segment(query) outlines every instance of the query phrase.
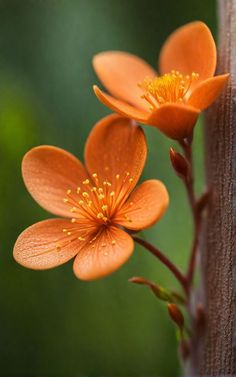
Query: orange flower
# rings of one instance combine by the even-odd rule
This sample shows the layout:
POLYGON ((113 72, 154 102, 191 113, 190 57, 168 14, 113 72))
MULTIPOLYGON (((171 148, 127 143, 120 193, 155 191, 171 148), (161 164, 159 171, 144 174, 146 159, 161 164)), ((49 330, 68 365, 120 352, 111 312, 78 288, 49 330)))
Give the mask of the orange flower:
POLYGON ((65 217, 46 220, 35 224, 26 229, 17 239, 14 249, 14 257, 18 263, 26 267, 39 270, 51 268, 62 264, 76 256, 74 263, 74 272, 77 277, 84 280, 91 280, 110 274, 121 266, 132 254, 134 246, 133 239, 124 229, 137 231, 151 226, 163 215, 168 204, 168 194, 164 185, 159 180, 151 180, 143 182, 138 188, 133 191, 142 172, 145 163, 147 151, 145 137, 141 128, 128 119, 117 115, 110 115, 99 122, 93 129, 88 139, 85 150, 85 157, 86 167, 75 157, 64 150, 51 146, 40 146, 32 149, 24 157, 22 166, 23 178, 28 190, 35 200, 44 208, 54 214, 65 217))
POLYGON ((116 112, 145 124, 156 127, 171 138, 179 140, 190 135, 200 112, 209 106, 221 92, 230 75, 226 74, 213 77, 216 65, 216 47, 210 31, 204 23, 197 21, 188 24, 176 30, 167 40, 161 50, 159 63, 161 76, 157 76, 157 72, 148 64, 136 56, 123 52, 113 51, 100 53, 94 57, 93 63, 95 70, 103 85, 107 88, 111 95, 107 94, 94 85, 95 94, 101 102, 116 112))

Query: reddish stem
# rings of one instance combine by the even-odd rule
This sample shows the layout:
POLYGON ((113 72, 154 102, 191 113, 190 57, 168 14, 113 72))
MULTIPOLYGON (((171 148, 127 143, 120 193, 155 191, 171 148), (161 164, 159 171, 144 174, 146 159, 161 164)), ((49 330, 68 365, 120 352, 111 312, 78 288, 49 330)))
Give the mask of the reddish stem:
POLYGON ((183 149, 185 156, 189 163, 190 169, 189 176, 184 179, 184 182, 186 189, 190 206, 192 212, 194 224, 194 236, 188 267, 187 274, 186 276, 189 288, 191 287, 195 268, 197 252, 198 248, 200 231, 201 227, 201 212, 197 208, 197 201, 194 190, 193 168, 192 153, 192 146, 191 141, 184 141, 180 143, 183 149))
POLYGON ((133 239, 138 243, 144 247, 160 260, 171 272, 176 278, 182 286, 187 295, 189 294, 188 285, 187 279, 186 278, 176 266, 158 249, 148 242, 138 237, 134 236, 133 239))

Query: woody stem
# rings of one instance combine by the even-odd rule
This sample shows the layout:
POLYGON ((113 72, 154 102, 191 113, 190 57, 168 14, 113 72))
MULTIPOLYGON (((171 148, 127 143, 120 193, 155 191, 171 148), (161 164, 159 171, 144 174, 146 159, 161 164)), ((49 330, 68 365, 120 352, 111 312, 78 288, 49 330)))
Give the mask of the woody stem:
POLYGON ((134 241, 135 241, 144 247, 156 257, 164 264, 180 283, 187 295, 189 294, 188 288, 188 284, 187 279, 175 265, 170 261, 168 257, 167 257, 158 249, 148 242, 138 237, 134 236, 133 237, 134 241))

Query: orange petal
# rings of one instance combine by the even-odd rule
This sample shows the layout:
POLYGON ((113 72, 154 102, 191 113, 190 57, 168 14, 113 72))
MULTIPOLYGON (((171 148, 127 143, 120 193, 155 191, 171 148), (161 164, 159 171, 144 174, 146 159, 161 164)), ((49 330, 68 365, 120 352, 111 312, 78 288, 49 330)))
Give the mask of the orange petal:
POLYGON ((97 173, 99 179, 105 181, 106 179, 112 183, 114 189, 118 182, 116 175, 119 174, 121 179, 127 171, 130 173, 130 177, 132 181, 129 185, 129 193, 137 182, 142 172, 146 159, 147 151, 146 140, 141 127, 137 126, 134 121, 115 114, 112 114, 99 121, 92 130, 87 140, 85 151, 85 160, 88 171, 92 174, 97 173))
POLYGON ((199 110, 195 109, 194 107, 180 104, 172 103, 162 105, 150 115, 146 122, 148 124, 158 128, 161 131, 169 137, 173 139, 179 140, 189 136, 197 120, 199 114, 199 110))
POLYGON ((71 217, 71 213, 69 210, 69 206, 63 202, 63 198, 65 198, 67 189, 71 189, 76 190, 80 183, 88 177, 84 167, 79 160, 69 153, 62 149, 51 146, 40 146, 30 150, 24 157, 22 164, 22 173, 25 184, 28 190, 35 200, 45 209, 54 214, 67 217, 71 217))
POLYGON ((214 40, 208 27, 203 22, 197 21, 186 24, 172 33, 163 45, 160 55, 160 70, 162 74, 167 73, 174 69, 177 70, 186 75, 195 72, 199 73, 199 79, 192 83, 193 85, 214 75, 216 64, 216 48, 214 40))
POLYGON ((71 227, 71 223, 69 220, 59 219, 50 219, 39 222, 29 227, 20 234, 15 244, 13 254, 16 261, 23 266, 31 269, 42 270, 52 268, 60 265, 68 261, 76 255, 81 247, 81 242, 76 237, 76 240, 71 242, 71 237, 67 236, 62 229, 71 227))
POLYGON ((98 99, 106 106, 118 113, 129 118, 134 119, 138 121, 144 121, 147 117, 147 111, 143 111, 115 98, 107 94, 101 90, 95 85, 94 85, 93 89, 98 99))
POLYGON ((158 221, 164 214, 169 202, 169 196, 166 188, 163 183, 157 180, 149 180, 144 182, 133 192, 128 200, 118 213, 114 221, 120 225, 126 228, 134 230, 139 230, 144 229, 149 227, 158 221))
POLYGON ((100 278, 110 274, 116 270, 124 264, 132 254, 134 248, 134 244, 132 238, 127 233, 120 229, 111 226, 103 231, 94 244, 88 244, 80 251, 75 259, 73 268, 75 274, 79 279, 86 280, 92 280, 100 278))
POLYGON ((212 78, 210 78, 202 82, 194 88, 194 89, 187 102, 189 106, 190 105, 200 109, 201 110, 203 110, 213 103, 220 94, 222 91, 228 80, 229 76, 229 74, 225 74, 223 75, 219 75, 212 78))
POLYGON ((105 88, 115 97, 128 102, 141 109, 147 109, 147 106, 145 102, 141 97, 143 91, 138 87, 138 83, 142 82, 147 77, 154 78, 157 74, 151 66, 139 57, 128 53, 116 51, 110 51, 106 52, 100 53, 94 57, 93 62, 94 69, 105 88))

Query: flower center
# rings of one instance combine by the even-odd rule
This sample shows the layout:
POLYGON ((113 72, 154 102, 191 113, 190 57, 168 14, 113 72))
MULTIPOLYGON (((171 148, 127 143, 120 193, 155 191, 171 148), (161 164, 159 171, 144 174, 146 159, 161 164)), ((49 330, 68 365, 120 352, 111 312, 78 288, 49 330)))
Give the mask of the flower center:
MULTIPOLYGON (((55 246, 56 250, 60 251, 62 247, 71 243, 77 240, 83 242, 85 241, 90 243, 92 248, 94 248, 96 241, 109 225, 117 225, 117 223, 113 223, 113 218, 117 211, 119 209, 123 206, 132 188, 133 179, 128 171, 123 174, 115 174, 112 184, 108 179, 103 180, 99 179, 98 174, 94 173, 91 180, 87 179, 83 181, 81 185, 75 189, 68 188, 63 199, 64 203, 69 206, 71 214, 71 224, 66 228, 62 229, 63 237, 59 240, 55 241, 55 246)), ((132 220, 125 213, 121 215, 123 221, 131 222, 132 220)), ((113 246, 117 242, 113 239, 108 240, 113 246)), ((102 242, 99 247, 105 247, 106 243, 102 242)), ((105 171, 110 170, 106 166, 105 171)), ((133 205, 132 201, 129 205, 133 205)))
MULTIPOLYGON (((104 180, 100 180, 97 173, 92 174, 92 180, 87 179, 83 181, 81 186, 76 189, 72 189, 68 188, 63 199, 64 203, 69 206, 72 217, 70 227, 62 229, 62 232, 68 237, 66 242, 73 242, 74 240, 85 241, 89 240, 93 247, 98 236, 104 231, 106 227, 112 224, 113 218, 116 212, 125 202, 129 193, 130 193, 133 180, 128 171, 123 174, 115 174, 112 184, 108 179, 104 180)), ((131 219, 125 214, 121 215, 127 222, 131 222, 131 219)), ((60 250, 62 246, 62 243, 57 244, 57 249, 60 250)), ((111 239, 111 244, 115 245, 116 241, 111 239)), ((106 246, 106 244, 101 244, 101 246, 106 246)), ((132 201, 129 205, 133 205, 132 201)))
POLYGON ((81 183, 83 184, 75 190, 69 188, 66 192, 66 196, 63 200, 65 204, 69 205, 71 213, 74 214, 75 219, 72 219, 72 222, 76 222, 78 218, 82 217, 86 219, 91 223, 95 223, 101 225, 108 225, 112 220, 112 218, 116 210, 123 204, 126 199, 126 195, 130 192, 130 187, 134 179, 130 176, 130 172, 126 172, 122 175, 116 174, 112 184, 108 179, 101 181, 96 173, 92 174, 93 180, 91 181, 87 179, 81 183))
POLYGON ((184 101, 186 95, 190 88, 193 81, 199 77, 199 73, 192 72, 191 75, 184 75, 177 71, 173 70, 172 69, 171 73, 165 74, 163 76, 155 77, 152 79, 148 77, 144 79, 145 80, 137 85, 145 92, 141 97, 148 102, 150 111, 153 111, 161 105, 168 103, 180 103, 184 101))

